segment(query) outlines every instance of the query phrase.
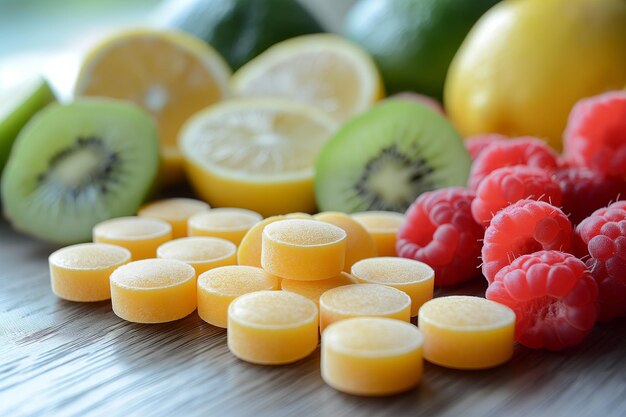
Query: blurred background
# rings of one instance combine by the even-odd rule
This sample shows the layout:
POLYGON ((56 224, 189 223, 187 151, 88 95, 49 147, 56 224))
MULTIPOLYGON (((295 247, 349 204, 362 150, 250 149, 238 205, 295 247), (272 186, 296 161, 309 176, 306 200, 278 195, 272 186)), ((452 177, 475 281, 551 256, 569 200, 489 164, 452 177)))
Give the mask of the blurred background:
MULTIPOLYGON (((190 184, 197 195, 215 207, 242 207, 270 215, 292 212, 389 210, 403 213, 422 192, 452 186, 477 187, 482 176, 473 177, 472 159, 492 143, 525 137, 546 156, 552 168, 588 168, 587 177, 608 176, 617 189, 626 183, 626 150, 615 132, 623 128, 620 101, 626 87, 626 1, 620 0, 137 0, 0 0, 0 162, 2 203, 7 217, 24 217, 17 203, 31 209, 31 194, 50 173, 62 177, 62 190, 76 194, 76 184, 91 189, 90 177, 110 179, 109 159, 85 157, 81 136, 116 137, 80 125, 75 108, 86 104, 85 97, 116 98, 139 105, 158 132, 160 159, 149 164, 155 173, 146 179, 146 196, 153 182, 163 189, 190 184), (64 136, 47 127, 41 135, 18 134, 38 111, 57 98, 68 110, 75 131, 64 136), (601 110, 588 120, 571 111, 578 102, 611 92, 618 94, 612 111, 601 110), (298 205, 265 206, 279 199, 267 196, 268 187, 296 183, 299 196, 289 199, 298 205), (285 126, 263 119, 266 110, 244 99, 275 99, 272 115, 299 114, 285 126), (409 102, 420 117, 384 110, 386 103, 409 102), (344 126, 361 125, 364 133, 355 134, 358 153, 342 135, 344 126), (388 157, 391 142, 411 143, 405 151, 388 157), (565 144, 575 142, 592 143, 597 154, 570 150, 592 148, 565 144), (226 108, 235 115, 232 124, 217 115, 226 108), (336 141, 347 143, 345 155, 330 144, 336 141), (595 133, 573 134, 588 123, 595 133), (197 116, 212 122, 195 129, 197 116), (37 140, 51 147, 44 156, 37 140), (257 201, 250 197, 250 189, 260 190, 257 201), (78 155, 79 165, 64 155, 78 155), (42 164, 36 169, 28 169, 36 159, 42 164), (228 175, 235 185, 224 185, 228 175), (34 78, 30 86, 18 84, 34 78)), ((81 236, 88 237, 93 222, 114 216, 107 212, 86 223, 81 236)), ((115 215, 136 214, 139 199, 115 215)), ((619 194, 610 187, 609 198, 598 198, 597 208, 619 194)), ((123 197, 133 199, 132 188, 124 188, 123 197)), ((108 120, 100 108, 94 118, 108 120)), ((56 224, 44 216, 43 225, 56 224)), ((98 192, 88 198, 102 199, 98 192)))
MULTIPOLYGON (((0 84, 0 88, 11 85, 30 73, 42 73, 49 80, 61 99, 69 98, 81 61, 82 55, 101 38, 121 28, 136 26, 166 26, 169 17, 196 0, 0 0, 0 84)), ((297 0, 318 18, 326 30, 339 31, 345 13, 356 0, 297 0)))

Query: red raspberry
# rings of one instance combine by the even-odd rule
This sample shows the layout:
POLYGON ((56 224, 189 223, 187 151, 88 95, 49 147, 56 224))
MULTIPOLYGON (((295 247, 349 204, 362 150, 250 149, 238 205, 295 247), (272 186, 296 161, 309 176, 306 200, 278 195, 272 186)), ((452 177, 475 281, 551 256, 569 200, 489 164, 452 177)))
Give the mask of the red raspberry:
POLYGON ((570 114, 564 136, 564 155, 567 162, 573 166, 586 166, 606 175, 622 177, 626 176, 626 92, 612 92, 581 100, 576 104, 570 114))
POLYGON ((435 284, 439 286, 447 286, 459 283, 478 275, 479 259, 481 246, 479 241, 483 235, 484 229, 473 220, 470 207, 474 194, 469 190, 458 187, 451 187, 421 194, 406 212, 406 221, 399 231, 396 245, 398 256, 418 260, 428 264, 435 270, 435 284))
POLYGON ((485 233, 482 251, 482 257, 483 263, 482 272, 490 284, 499 270, 508 265, 521 255, 532 253, 541 250, 551 250, 570 251, 573 231, 567 216, 558 208, 544 202, 524 199, 499 211, 493 218, 485 233))
POLYGON ((499 142, 508 138, 506 136, 494 133, 487 134, 476 135, 469 137, 464 140, 465 147, 470 155, 472 160, 475 160, 480 153, 486 148, 495 142, 499 142))
POLYGON ((599 287, 600 321, 606 321, 617 317, 626 315, 626 201, 611 204, 608 208, 599 209, 579 224, 576 229, 576 238, 582 245, 578 245, 578 255, 584 259, 599 287))
POLYGON ((490 173, 480 184, 476 193, 476 197, 472 202, 471 208, 474 219, 480 224, 488 226, 493 216, 501 209, 522 199, 528 199, 544 201, 556 206, 561 206, 562 194, 558 183, 548 171, 538 168, 522 165, 500 168, 490 173))
POLYGON ((516 315, 516 339, 520 344, 532 348, 546 348, 552 350, 558 350, 579 344, 590 332, 597 319, 598 286, 582 261, 572 255, 557 251, 540 251, 520 257, 497 273, 493 282, 486 291, 486 298, 508 306, 513 309, 516 315))
POLYGON ((545 169, 549 171, 553 171, 558 167, 557 155, 546 143, 538 139, 529 137, 523 137, 494 143, 483 150, 478 156, 474 162, 470 172, 469 189, 476 190, 480 182, 490 173, 496 169, 507 166, 520 165, 526 165, 545 169))
POLYGON ((596 210, 605 207, 609 204, 622 198, 626 198, 626 181, 617 177, 609 177, 585 167, 571 167, 557 170, 555 174, 561 188, 563 196, 562 204, 563 210, 568 215, 573 224, 577 224, 590 215, 596 210))

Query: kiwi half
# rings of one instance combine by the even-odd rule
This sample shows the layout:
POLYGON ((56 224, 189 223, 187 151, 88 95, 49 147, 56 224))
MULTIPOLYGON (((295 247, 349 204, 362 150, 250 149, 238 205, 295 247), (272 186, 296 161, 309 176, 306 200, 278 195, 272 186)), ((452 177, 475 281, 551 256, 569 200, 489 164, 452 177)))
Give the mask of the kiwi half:
POLYGON ((41 111, 20 132, 2 178, 1 191, 5 214, 15 228, 44 240, 66 244, 90 240, 92 227, 99 222, 110 218, 135 214, 140 205, 150 191, 159 167, 159 147, 156 127, 149 114, 133 104, 109 99, 85 99, 66 105, 53 104, 41 111))
POLYGON ((459 135, 448 121, 441 115, 424 105, 403 100, 389 100, 356 117, 346 124, 323 148, 316 162, 315 190, 318 207, 321 211, 341 211, 349 213, 372 210, 404 212, 417 196, 426 191, 449 186, 464 186, 467 182, 471 161, 459 135))
POLYGON ((9 89, 0 91, 0 174, 1 174, 8 158, 13 143, 19 132, 32 116, 43 107, 51 102, 55 101, 55 97, 47 82, 41 78, 29 78, 9 89))

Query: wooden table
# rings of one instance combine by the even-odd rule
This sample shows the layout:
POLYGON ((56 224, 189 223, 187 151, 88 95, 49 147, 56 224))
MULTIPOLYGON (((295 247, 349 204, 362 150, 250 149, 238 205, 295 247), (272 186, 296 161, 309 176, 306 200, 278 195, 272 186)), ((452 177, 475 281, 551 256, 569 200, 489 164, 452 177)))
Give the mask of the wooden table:
MULTIPOLYGON (((50 290, 46 259, 53 248, 14 233, 5 222, 0 221, 0 417, 46 416, 273 416, 429 416, 534 416, 626 416, 626 320, 598 326, 583 345, 565 352, 555 353, 517 348, 513 361, 496 369, 484 371, 454 371, 426 364, 423 380, 419 387, 405 394, 383 399, 361 398, 342 394, 326 386, 320 378, 318 352, 293 365, 272 367, 250 365, 234 358, 226 348, 225 331, 206 324, 194 314, 177 322, 159 325, 141 325, 124 322, 114 315, 108 302, 85 304, 67 302, 57 299, 50 290)), ((481 281, 455 292, 476 292, 482 289, 481 281)))

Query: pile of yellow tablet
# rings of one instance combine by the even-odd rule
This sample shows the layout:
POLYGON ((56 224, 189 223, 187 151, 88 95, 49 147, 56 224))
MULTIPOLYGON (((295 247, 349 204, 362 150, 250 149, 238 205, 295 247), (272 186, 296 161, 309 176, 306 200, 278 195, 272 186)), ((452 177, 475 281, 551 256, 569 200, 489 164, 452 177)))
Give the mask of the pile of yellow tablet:
POLYGON ((212 209, 204 203, 186 199, 161 200, 143 208, 137 216, 104 221, 93 229, 94 243, 70 246, 53 253, 49 258, 52 290, 65 300, 87 302, 111 299, 114 313, 124 320, 140 323, 160 323, 181 319, 196 310, 201 319, 210 325, 227 329, 227 346, 236 357, 252 363, 270 365, 286 364, 305 358, 317 349, 321 334, 321 377, 332 387, 351 394, 372 396, 389 395, 410 389, 418 383, 422 374, 422 357, 441 366, 464 369, 478 369, 502 364, 512 356, 515 314, 506 307, 477 297, 444 297, 433 300, 434 271, 426 263, 394 257, 395 229, 404 217, 396 213, 362 213, 352 217, 342 213, 323 213, 313 216, 297 213, 263 219, 257 213, 235 208, 212 209), (410 320, 418 315, 419 329, 410 320))
MULTIPOLYGON (((137 216, 116 218, 98 223, 93 230, 93 243, 75 245, 58 250, 49 257, 52 291, 61 298, 71 301, 91 302, 110 300, 115 314, 128 321, 140 323, 159 323, 177 320, 194 312, 198 306, 198 299, 204 300, 204 292, 198 293, 197 277, 206 272, 221 267, 237 265, 237 244, 253 225, 263 219, 259 214, 248 210, 232 208, 211 209, 206 203, 191 199, 176 198, 157 201, 142 207, 137 216)), ((274 277, 269 289, 280 289, 280 282, 274 277)), ((251 291, 269 288, 262 285, 258 287, 251 287, 251 291)), ((228 305, 220 306, 225 317, 228 305)), ((213 303, 217 309, 220 303, 213 303)))
MULTIPOLYGON (((272 292, 263 291, 249 293, 234 300, 228 309, 228 345, 233 354, 246 361, 263 364, 284 364, 304 358, 314 351, 318 343, 319 314, 315 295, 305 296, 289 291, 272 292)), ((341 285, 346 253, 346 232, 336 225, 306 218, 286 218, 267 223, 261 232, 261 250, 260 263, 265 272, 287 282, 287 286, 298 287, 298 283, 321 282, 323 288, 341 285)), ((311 294, 316 293, 314 284, 311 294)))

